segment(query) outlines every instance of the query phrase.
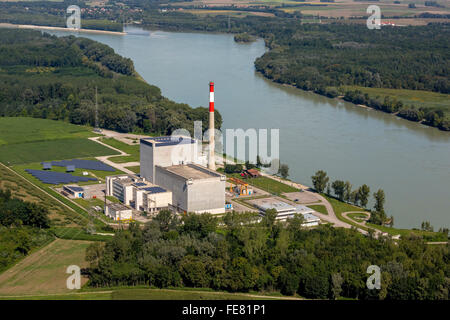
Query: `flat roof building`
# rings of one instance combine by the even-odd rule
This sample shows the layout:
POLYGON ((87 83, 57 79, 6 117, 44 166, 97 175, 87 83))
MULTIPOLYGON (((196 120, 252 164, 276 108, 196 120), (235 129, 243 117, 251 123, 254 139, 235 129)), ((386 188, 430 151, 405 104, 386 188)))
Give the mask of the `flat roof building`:
POLYGON ((117 198, 126 205, 129 205, 137 210, 143 211, 151 213, 156 213, 164 209, 169 209, 172 202, 172 192, 151 183, 136 175, 118 175, 114 176, 106 176, 106 194, 109 196, 113 196, 117 198))
POLYGON ((63 186, 63 190, 73 197, 76 198, 83 198, 84 196, 84 189, 81 187, 77 186, 73 186, 67 185, 68 186, 63 186))
POLYGON ((119 203, 110 203, 112 204, 107 204, 105 208, 105 214, 112 219, 116 221, 122 221, 126 220, 127 221, 132 220, 132 209, 129 207, 123 204, 119 203))
POLYGON ((195 164, 188 164, 186 165, 175 165, 167 167, 155 166, 155 178, 156 184, 173 191, 172 204, 178 211, 200 213, 208 212, 212 214, 225 213, 225 191, 226 177, 214 171, 195 164))
POLYGON ((260 210, 261 214, 265 214, 266 211, 272 209, 276 210, 277 214, 276 220, 285 220, 291 218, 293 218, 295 214, 302 214, 305 221, 302 226, 317 226, 321 220, 316 216, 312 214, 316 211, 312 209, 302 205, 296 205, 294 206, 282 201, 277 200, 272 198, 265 198, 263 199, 259 199, 251 200, 251 203, 260 210))
POLYGON ((206 163, 206 159, 200 156, 200 149, 198 141, 189 137, 178 136, 174 137, 168 136, 162 137, 153 137, 140 139, 140 174, 152 183, 156 183, 154 179, 155 175, 155 166, 159 166, 166 167, 175 165, 193 163, 202 164, 206 163))
POLYGON ((172 192, 172 207, 181 212, 192 212, 199 213, 208 212, 213 214, 225 212, 225 189, 226 177, 212 170, 206 168, 206 158, 202 156, 198 141, 189 137, 175 136, 177 137, 159 137, 145 138, 140 140, 140 173, 143 178, 172 192))

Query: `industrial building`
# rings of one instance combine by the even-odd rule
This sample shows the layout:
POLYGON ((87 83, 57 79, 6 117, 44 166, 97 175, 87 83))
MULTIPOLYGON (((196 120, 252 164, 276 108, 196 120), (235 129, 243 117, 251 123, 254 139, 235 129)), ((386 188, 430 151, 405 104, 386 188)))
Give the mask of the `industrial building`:
POLYGON ((184 165, 175 165, 167 167, 155 166, 155 181, 157 185, 172 191, 172 205, 177 211, 186 212, 219 214, 225 212, 225 191, 226 177, 214 171, 196 164, 188 164, 184 165))
POLYGON ((105 208, 105 215, 116 221, 128 221, 132 220, 132 209, 120 203, 110 203, 112 204, 107 204, 105 208))
POLYGON ((258 199, 250 201, 255 207, 259 209, 262 215, 264 215, 266 211, 272 209, 276 210, 277 214, 276 220, 287 220, 285 219, 293 218, 295 214, 302 214, 305 221, 304 220, 303 226, 307 226, 309 227, 319 225, 320 219, 312 213, 316 212, 312 209, 302 205, 296 205, 294 206, 282 201, 277 200, 272 198, 264 198, 262 199, 258 199))
POLYGON ((180 212, 186 212, 219 214, 225 212, 225 198, 226 176, 215 172, 214 143, 214 83, 209 83, 210 95, 209 122, 209 152, 207 162, 201 155, 200 142, 192 138, 183 136, 161 137, 153 137, 140 139, 140 176, 150 182, 172 192, 172 207, 180 212))
POLYGON ((154 214, 164 209, 168 209, 171 205, 172 201, 172 192, 155 185, 136 175, 117 175, 115 176, 110 176, 106 177, 106 195, 116 197, 124 204, 132 207, 137 210, 143 211, 154 214))
POLYGON ((63 190, 68 194, 74 198, 84 198, 84 190, 83 188, 78 186, 74 186, 66 185, 67 186, 63 186, 63 190))

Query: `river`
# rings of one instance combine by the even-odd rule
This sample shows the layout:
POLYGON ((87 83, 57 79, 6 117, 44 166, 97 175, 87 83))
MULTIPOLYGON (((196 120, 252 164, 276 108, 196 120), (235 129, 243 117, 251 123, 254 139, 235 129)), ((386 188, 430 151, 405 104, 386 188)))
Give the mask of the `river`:
MULTIPOLYGON (((161 88, 163 95, 175 101, 189 104, 194 107, 207 106, 209 101, 208 82, 215 81, 215 103, 223 118, 223 128, 276 128, 280 129, 280 161, 289 165, 291 179, 311 186, 311 176, 319 169, 326 170, 331 179, 349 180, 355 188, 365 183, 369 185, 372 193, 379 188, 385 189, 386 197, 386 213, 394 216, 395 226, 401 228, 420 227, 421 221, 428 220, 436 229, 450 225, 450 133, 414 123, 377 111, 358 107, 352 104, 324 97, 297 89, 273 83, 255 72, 253 61, 266 51, 263 41, 246 44, 235 43, 231 34, 176 33, 153 31, 146 35, 139 28, 128 28, 129 35, 84 34, 80 35, 109 45, 118 53, 133 60, 137 71, 149 83, 161 88)), ((68 35, 64 32, 50 32, 59 35, 68 35)))

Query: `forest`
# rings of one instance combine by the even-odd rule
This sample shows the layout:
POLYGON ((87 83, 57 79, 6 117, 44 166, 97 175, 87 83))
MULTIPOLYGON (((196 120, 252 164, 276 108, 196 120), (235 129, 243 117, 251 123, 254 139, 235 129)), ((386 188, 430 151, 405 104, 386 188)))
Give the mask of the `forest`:
MULTIPOLYGON (((98 92, 98 122, 100 127, 123 132, 136 132, 169 135, 174 129, 183 128, 193 131, 193 121, 202 120, 206 130, 208 111, 205 107, 192 108, 185 104, 176 103, 162 96, 160 89, 141 80, 136 72, 132 61, 116 54, 110 47, 88 39, 71 36, 61 38, 37 31, 26 30, 0 29, 0 116, 26 116, 66 121, 76 124, 95 125, 95 87, 98 92)), ((220 129, 222 121, 220 114, 216 109, 216 127, 220 129)))
POLYGON ((371 233, 367 238, 353 229, 334 228, 326 225, 313 229, 302 228, 302 216, 297 216, 284 223, 275 221, 276 213, 269 210, 264 218, 258 223, 256 215, 230 212, 220 219, 207 214, 187 214, 180 219, 169 211, 162 211, 142 229, 133 223, 127 230, 121 230, 104 245, 96 242, 86 249, 86 259, 89 263, 89 283, 90 287, 121 286, 183 287, 208 288, 233 292, 280 292, 286 295, 298 294, 303 297, 337 299, 342 298, 394 300, 401 299, 448 299, 450 286, 449 246, 429 246, 420 238, 405 238, 396 243, 389 238, 375 239, 371 233), (366 286, 367 275, 366 270, 369 265, 378 265, 382 272, 381 290, 368 290, 366 286))
POLYGON ((47 209, 39 205, 28 202, 12 197, 10 190, 7 189, 4 191, 0 189, 0 272, 21 258, 27 255, 31 249, 42 245, 54 238, 46 230, 49 228, 50 222, 47 209))
MULTIPOLYGON (((83 8, 87 6, 81 1, 64 1, 60 2, 38 1, 22 1, 18 2, 0 2, 0 23, 6 23, 32 25, 62 27, 66 27, 66 20, 69 15, 65 10, 71 5, 77 5, 83 8)), ((95 15, 87 14, 82 14, 82 28, 87 29, 123 32, 123 24, 117 20, 119 15, 116 9, 113 11, 103 12, 102 18, 95 15)))

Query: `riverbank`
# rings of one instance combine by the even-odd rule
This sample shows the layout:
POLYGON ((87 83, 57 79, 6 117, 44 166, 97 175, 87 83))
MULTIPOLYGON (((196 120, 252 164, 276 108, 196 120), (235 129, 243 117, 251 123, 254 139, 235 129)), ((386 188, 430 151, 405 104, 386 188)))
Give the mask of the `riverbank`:
POLYGON ((80 29, 76 30, 67 28, 48 26, 26 25, 22 25, 7 23, 0 23, 0 28, 5 28, 28 29, 34 29, 43 30, 58 31, 74 33, 82 33, 99 34, 120 35, 124 35, 128 34, 126 32, 108 31, 103 30, 85 29, 80 29))

